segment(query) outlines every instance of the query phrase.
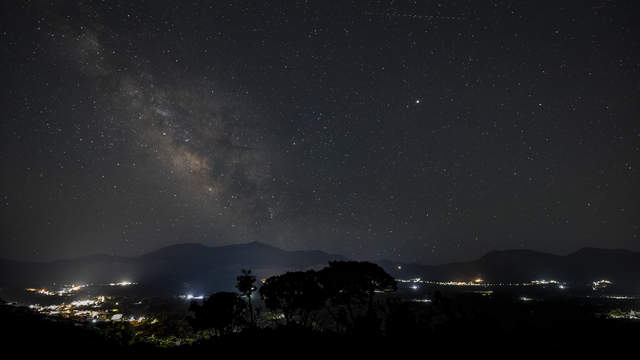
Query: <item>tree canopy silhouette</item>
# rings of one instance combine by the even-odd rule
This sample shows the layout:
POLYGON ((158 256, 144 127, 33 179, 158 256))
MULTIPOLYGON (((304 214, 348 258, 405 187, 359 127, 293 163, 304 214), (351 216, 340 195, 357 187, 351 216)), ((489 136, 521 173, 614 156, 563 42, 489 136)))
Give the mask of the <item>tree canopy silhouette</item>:
POLYGON ((281 275, 268 278, 260 289, 260 293, 265 302, 265 306, 273 311, 281 311, 285 318, 286 324, 297 323, 303 325, 307 325, 311 313, 316 310, 322 307, 325 301, 324 293, 322 288, 318 281, 318 276, 315 271, 311 270, 304 272, 288 272, 281 275))
POLYGON ((242 320, 246 306, 246 303, 242 300, 238 294, 230 292, 219 292, 211 295, 201 305, 196 302, 192 302, 189 309, 195 315, 191 319, 191 325, 196 329, 214 329, 218 335, 224 335, 229 333, 242 324, 242 320))
POLYGON ((397 289, 396 281, 379 266, 369 262, 345 261, 333 261, 318 273, 320 282, 330 303, 330 307, 337 308, 342 312, 346 312, 346 315, 336 313, 333 317, 351 327, 359 316, 358 309, 365 308, 367 316, 371 317, 373 313, 373 301, 375 292, 391 292, 397 289))
POLYGON ((251 274, 251 270, 242 269, 242 274, 237 277, 237 282, 236 287, 242 296, 246 296, 249 307, 250 319, 251 326, 255 326, 255 320, 252 302, 251 296, 256 289, 255 283, 257 278, 251 274))

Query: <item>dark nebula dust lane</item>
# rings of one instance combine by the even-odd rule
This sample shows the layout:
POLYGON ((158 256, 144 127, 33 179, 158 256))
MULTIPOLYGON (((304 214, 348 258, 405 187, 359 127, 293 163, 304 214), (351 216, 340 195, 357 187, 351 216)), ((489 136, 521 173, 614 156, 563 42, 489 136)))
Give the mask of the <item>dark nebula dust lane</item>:
POLYGON ((259 241, 286 249, 318 249, 358 259, 390 259, 407 262, 434 263, 471 259, 495 249, 523 248, 565 254, 586 246, 640 250, 640 100, 640 5, 633 1, 526 2, 464 1, 339 2, 305 1, 287 3, 89 1, 65 2, 3 2, 0 25, 1 96, 0 161, 1 258, 46 260, 100 253, 134 256, 171 244, 197 242, 212 246, 259 241))

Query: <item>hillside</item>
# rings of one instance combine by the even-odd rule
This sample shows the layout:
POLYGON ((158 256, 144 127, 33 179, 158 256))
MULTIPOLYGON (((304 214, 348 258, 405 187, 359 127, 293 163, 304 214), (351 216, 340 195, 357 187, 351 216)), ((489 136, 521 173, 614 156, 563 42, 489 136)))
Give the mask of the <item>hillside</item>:
POLYGON ((490 283, 509 282, 521 282, 539 279, 553 279, 567 282, 576 286, 589 286, 594 280, 607 279, 613 281, 619 288, 640 292, 640 253, 625 250, 585 248, 570 254, 562 256, 528 250, 515 250, 493 251, 474 261, 463 262, 432 266, 428 266, 416 264, 403 264, 385 261, 380 263, 383 268, 398 278, 420 277, 426 280, 437 281, 467 281, 479 277, 490 283))
POLYGON ((64 284, 75 283, 92 283, 99 284, 123 281, 132 281, 139 284, 139 288, 152 293, 180 293, 187 290, 205 293, 217 290, 232 289, 235 283, 235 278, 243 268, 250 269, 260 278, 284 272, 324 266, 331 260, 341 260, 342 256, 329 254, 319 251, 288 251, 257 242, 243 244, 215 247, 210 247, 199 244, 182 244, 169 246, 138 257, 124 257, 100 255, 42 263, 0 260, 0 285, 15 287, 34 287, 47 286, 52 283, 64 284))

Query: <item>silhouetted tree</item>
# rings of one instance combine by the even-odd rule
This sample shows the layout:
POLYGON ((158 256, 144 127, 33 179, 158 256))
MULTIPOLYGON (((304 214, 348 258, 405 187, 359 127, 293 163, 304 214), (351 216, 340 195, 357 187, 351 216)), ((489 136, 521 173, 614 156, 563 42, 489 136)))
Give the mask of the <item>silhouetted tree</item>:
POLYGON ((229 292, 219 292, 211 295, 201 305, 196 302, 192 302, 189 309, 195 315, 191 320, 191 325, 196 329, 214 329, 219 335, 223 335, 227 334, 242 323, 242 317, 247 304, 242 300, 238 294, 229 292))
POLYGON ((325 296, 329 299, 330 307, 338 308, 338 313, 333 317, 338 321, 353 326, 357 317, 356 308, 360 308, 366 305, 366 314, 371 320, 374 316, 373 311, 373 301, 375 292, 388 292, 395 291, 397 287, 396 281, 379 266, 369 262, 345 261, 333 261, 318 273, 320 283, 324 290, 325 296), (344 311, 339 308, 346 309, 347 316, 344 316, 344 311))
POLYGON ((385 331, 386 335, 399 338, 405 338, 405 339, 417 336, 424 333, 419 327, 416 316, 416 310, 411 308, 412 303, 396 298, 392 298, 387 301, 388 312, 385 323, 385 331))
POLYGON ((237 282, 236 287, 240 293, 242 295, 246 297, 248 302, 250 315, 250 320, 251 326, 255 326, 255 321, 254 314, 251 297, 256 288, 255 284, 256 280, 255 276, 251 274, 251 270, 242 269, 242 274, 237 277, 237 282))
POLYGON ((260 293, 265 302, 265 306, 273 311, 281 311, 284 315, 286 323, 297 322, 306 326, 308 322, 310 314, 314 311, 321 308, 325 301, 324 293, 318 281, 317 273, 312 270, 304 272, 288 272, 281 275, 268 278, 260 289, 260 293))

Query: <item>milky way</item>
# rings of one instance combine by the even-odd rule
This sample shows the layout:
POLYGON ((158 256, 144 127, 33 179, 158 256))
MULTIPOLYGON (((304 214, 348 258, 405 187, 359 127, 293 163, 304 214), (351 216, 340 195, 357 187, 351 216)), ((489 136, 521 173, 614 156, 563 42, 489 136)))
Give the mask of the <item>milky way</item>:
POLYGON ((387 258, 433 263, 473 258, 493 249, 522 248, 565 253, 587 246, 640 249, 638 174, 640 149, 639 115, 640 28, 634 18, 639 6, 631 1, 566 4, 468 0, 443 2, 296 2, 279 4, 124 2, 4 3, 1 24, 3 105, 0 193, 3 199, 1 256, 23 259, 49 259, 100 253, 135 255, 169 244, 191 242, 219 245, 257 240, 288 249, 318 249, 360 258, 387 258))

